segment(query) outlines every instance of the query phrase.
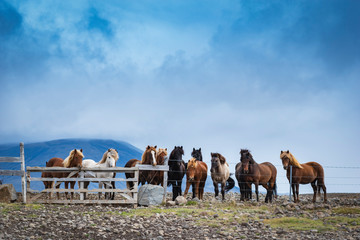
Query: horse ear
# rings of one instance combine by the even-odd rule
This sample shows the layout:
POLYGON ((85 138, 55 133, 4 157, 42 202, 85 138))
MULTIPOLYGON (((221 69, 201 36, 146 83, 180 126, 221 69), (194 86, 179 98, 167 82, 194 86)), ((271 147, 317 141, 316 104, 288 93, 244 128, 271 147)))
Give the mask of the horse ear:
POLYGON ((80 152, 83 152, 82 148, 81 150, 80 148, 80 152))
POLYGON ((283 153, 282 149, 281 151, 281 155, 283 153))
POLYGON ((157 145, 155 145, 154 148, 157 148, 157 145))
POLYGON ((226 161, 225 157, 221 156, 220 155, 220 160, 221 164, 225 164, 226 161))
POLYGON ((108 153, 109 152, 112 150, 108 149, 108 153))
POLYGON ((167 148, 165 148, 165 151, 167 151, 167 148))
POLYGON ((193 151, 195 151, 195 148, 193 148, 193 151))
POLYGON ((289 150, 287 150, 287 153, 289 153, 289 150))
POLYGON ((199 148, 200 153, 201 152, 201 148, 199 148))
POLYGON ((183 149, 183 146, 181 146, 181 149, 183 149))

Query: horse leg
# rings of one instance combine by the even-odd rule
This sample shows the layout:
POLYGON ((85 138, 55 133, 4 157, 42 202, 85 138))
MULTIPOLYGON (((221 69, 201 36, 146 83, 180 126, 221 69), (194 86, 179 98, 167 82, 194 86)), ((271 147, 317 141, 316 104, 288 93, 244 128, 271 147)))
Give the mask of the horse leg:
POLYGON ((270 191, 270 187, 266 184, 262 184, 262 185, 267 191, 265 199, 265 203, 269 203, 268 202, 270 199, 270 203, 271 201, 270 193, 271 195, 270 191))
POLYGON ((222 182, 221 184, 221 188, 222 200, 225 200, 225 188, 226 182, 222 182))
POLYGON ((299 203, 300 202, 299 199, 299 185, 297 182, 296 187, 297 202, 299 203))
MULTIPOLYGON (((65 185, 65 189, 68 190, 68 186, 69 182, 65 182, 64 185, 65 185)), ((65 192, 66 198, 67 200, 68 198, 68 192, 67 191, 65 192)))
POLYGON ((316 180, 312 182, 311 181, 311 185, 313 189, 314 194, 313 192, 313 201, 311 202, 315 203, 316 201, 316 193, 317 191, 316 180))
POLYGON ((256 199, 258 203, 259 201, 259 199, 258 192, 259 194, 258 189, 259 184, 257 183, 255 183, 255 187, 256 199))
POLYGON ((327 201, 326 188, 326 187, 324 183, 324 178, 319 178, 318 180, 318 184, 319 196, 320 194, 320 189, 321 187, 324 193, 324 203, 328 202, 327 201))
POLYGON ((194 190, 195 194, 195 197, 199 197, 197 198, 200 199, 199 191, 200 181, 197 181, 195 185, 195 192, 194 190))
MULTIPOLYGON (((71 189, 73 190, 76 182, 74 181, 70 183, 71 189)), ((71 199, 75 198, 74 197, 74 192, 71 192, 71 199)))
POLYGON ((297 184, 293 183, 291 187, 292 187, 292 190, 294 199, 294 203, 296 203, 296 198, 295 185, 297 184))
POLYGON ((182 180, 179 180, 177 184, 178 186, 179 196, 183 195, 182 194, 182 189, 181 188, 182 184, 182 180))
POLYGON ((196 188, 195 183, 192 183, 192 198, 195 198, 196 197, 195 188, 196 188))
MULTIPOLYGON (((186 197, 191 184, 188 180, 186 183, 186 188, 184 194, 185 199, 186 197)), ((192 189, 193 191, 194 193, 194 188, 192 189)))
MULTIPOLYGON (((90 182, 86 181, 85 183, 84 181, 84 189, 86 189, 87 191, 88 187, 88 186, 90 182)), ((84 200, 86 200, 86 192, 84 192, 84 200)))
POLYGON ((213 185, 214 185, 215 197, 217 197, 219 193, 218 185, 219 184, 214 182, 213 185))
MULTIPOLYGON (((115 181, 112 181, 111 183, 112 185, 112 187, 115 191, 116 188, 115 181)), ((113 200, 115 199, 115 192, 112 192, 111 197, 110 196, 111 200, 113 200)))

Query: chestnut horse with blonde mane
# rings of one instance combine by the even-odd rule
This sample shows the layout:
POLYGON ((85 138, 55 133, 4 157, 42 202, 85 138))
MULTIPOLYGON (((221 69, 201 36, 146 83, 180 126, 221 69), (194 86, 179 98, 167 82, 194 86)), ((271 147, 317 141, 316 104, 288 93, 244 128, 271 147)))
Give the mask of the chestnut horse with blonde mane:
MULTIPOLYGON (((81 168, 82 166, 82 160, 84 156, 81 149, 79 150, 75 149, 70 152, 70 153, 68 157, 64 160, 60 158, 53 158, 48 161, 46 165, 46 167, 62 167, 69 168, 76 167, 81 168)), ((44 171, 45 176, 55 178, 64 178, 68 177, 69 173, 67 172, 51 172, 45 173, 44 171)), ((75 181, 71 181, 70 184, 71 189, 74 189, 75 183, 75 181)), ((65 189, 69 189, 68 188, 69 181, 65 181, 65 189)), ((73 192, 71 192, 71 199, 73 199, 73 192)), ((60 198, 59 193, 58 191, 57 194, 58 199, 60 198)), ((66 196, 67 199, 68 197, 68 192, 65 192, 66 196)), ((60 187, 60 183, 59 185, 55 187, 58 189, 60 187)), ((75 174, 75 175, 71 177, 77 177, 78 174, 75 174)), ((54 183, 55 182, 52 182, 51 187, 52 188, 54 183)))
POLYGON ((299 184, 308 184, 310 183, 313 189, 314 194, 313 195, 313 202, 316 202, 316 192, 318 191, 320 197, 320 189, 322 188, 324 195, 324 202, 327 202, 326 189, 324 181, 324 169, 319 163, 315 162, 308 162, 301 165, 292 154, 288 151, 281 151, 280 157, 282 161, 283 167, 287 172, 287 177, 290 182, 290 166, 292 166, 292 178, 291 180, 292 184, 292 188, 294 199, 294 203, 299 202, 299 184))
POLYGON ((193 198, 197 197, 199 200, 203 200, 203 195, 205 183, 207 178, 207 172, 208 168, 206 163, 201 161, 196 160, 196 158, 193 158, 188 161, 187 165, 186 174, 187 181, 186 182, 186 188, 184 194, 185 199, 186 197, 191 184, 192 186, 193 198))
MULTIPOLYGON (((148 177, 150 180, 149 184, 157 185, 161 184, 162 187, 163 185, 164 172, 162 171, 149 171, 148 176, 148 177)), ((156 164, 159 165, 164 165, 166 157, 167 157, 167 148, 159 148, 157 153, 156 156, 156 164)))
POLYGON ((252 155, 249 150, 245 149, 241 149, 240 154, 242 158, 240 158, 242 171, 243 171, 241 179, 245 182, 245 186, 243 186, 245 190, 244 196, 251 194, 251 192, 246 193, 246 191, 251 191, 251 186, 254 182, 256 197, 257 201, 259 201, 258 190, 258 186, 261 185, 267 190, 267 193, 265 199, 266 204, 268 201, 272 202, 273 193, 276 189, 276 181, 277 171, 274 165, 269 162, 264 162, 260 164, 256 163, 252 155))
MULTIPOLYGON (((150 164, 154 166, 156 166, 156 158, 157 152, 156 150, 157 146, 151 146, 147 145, 146 149, 142 155, 141 161, 136 159, 132 159, 128 161, 125 165, 125 167, 135 167, 137 163, 138 164, 150 164)), ((139 175, 138 184, 140 184, 144 185, 147 181, 151 181, 151 177, 149 174, 150 171, 139 171, 139 175)), ((132 190, 134 186, 134 182, 130 181, 126 182, 128 190, 132 190)), ((125 173, 126 178, 134 178, 134 173, 125 173)))

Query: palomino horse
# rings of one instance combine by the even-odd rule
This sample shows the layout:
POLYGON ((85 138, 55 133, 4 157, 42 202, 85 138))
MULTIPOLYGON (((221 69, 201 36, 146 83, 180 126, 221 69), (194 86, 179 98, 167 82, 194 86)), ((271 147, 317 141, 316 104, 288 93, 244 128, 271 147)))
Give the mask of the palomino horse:
MULTIPOLYGON (((163 185, 164 172, 162 171, 151 171, 152 176, 150 177, 151 181, 147 183, 157 185, 161 184, 162 187, 163 185)), ((167 148, 159 148, 157 153, 156 160, 157 165, 164 165, 165 161, 165 160, 167 157, 167 148)))
POLYGON ((205 183, 207 178, 207 170, 208 168, 205 162, 199 161, 194 158, 193 158, 188 161, 186 173, 186 177, 187 179, 186 184, 186 188, 184 194, 184 198, 187 195, 190 185, 192 185, 193 198, 196 197, 201 200, 203 199, 203 195, 205 183))
POLYGON ((193 150, 191 154, 192 157, 199 161, 203 161, 201 150, 201 149, 200 147, 197 151, 194 147, 193 150))
POLYGON ((225 157, 224 157, 219 153, 211 153, 211 178, 212 178, 215 191, 215 197, 217 197, 219 193, 218 185, 219 183, 221 184, 221 188, 222 200, 225 200, 225 192, 227 192, 233 188, 235 184, 234 180, 230 177, 230 172, 228 163, 226 161, 225 157), (225 183, 229 183, 228 185, 225 183))
POLYGON ((240 199, 241 201, 248 200, 252 199, 251 184, 250 187, 245 183, 244 176, 244 170, 240 161, 235 167, 235 176, 238 182, 238 183, 240 190, 241 197, 240 199))
MULTIPOLYGON (((69 168, 76 167, 81 168, 82 166, 82 160, 84 156, 81 149, 79 150, 75 149, 70 152, 70 153, 68 157, 64 160, 60 158, 53 158, 48 161, 46 167, 64 167, 69 168)), ((59 178, 65 178, 72 173, 64 172, 49 172, 49 173, 48 177, 59 178)), ((74 189, 75 183, 75 181, 71 181, 70 184, 71 189, 74 189)), ((68 187, 69 181, 65 181, 65 188, 68 189, 68 187)), ((66 196, 66 198, 68 198, 68 194, 69 193, 65 192, 66 196)), ((71 192, 71 200, 73 197, 73 192, 71 192)), ((59 183, 56 187, 57 188, 61 187, 59 183)), ((57 192, 57 196, 59 200, 59 192, 57 192)), ((73 177, 77 177, 76 173, 73 177)), ((54 183, 53 181, 52 185, 52 187, 54 183)))
POLYGON ((248 191, 251 190, 251 184, 254 183, 257 202, 258 200, 259 202, 258 189, 259 184, 263 186, 267 191, 265 199, 266 204, 268 201, 272 202, 273 191, 276 189, 276 179, 277 171, 274 165, 269 162, 265 162, 260 164, 256 163, 251 154, 249 150, 245 149, 241 149, 240 153, 241 157, 241 162, 243 169, 244 174, 243 175, 243 179, 247 186, 246 190, 248 191))
MULTIPOLYGON (((156 166, 156 150, 157 146, 152 147, 148 145, 142 156, 142 160, 132 159, 128 161, 125 165, 125 167, 130 167, 128 168, 134 167, 138 164, 150 164, 154 166, 156 166)), ((151 179, 148 179, 148 172, 151 172, 149 171, 139 171, 139 175, 138 184, 140 184, 140 182, 143 186, 148 180, 151 181, 151 179)), ((132 190, 134 186, 134 182, 130 181, 126 182, 128 190, 132 190)), ((126 179, 130 178, 134 178, 134 173, 125 173, 126 179)), ((150 178, 153 176, 149 176, 150 178)))
MULTIPOLYGON (((116 163, 119 158, 117 151, 114 149, 108 149, 103 155, 102 159, 97 163, 94 160, 90 159, 83 160, 82 165, 83 167, 88 168, 111 168, 116 166, 116 163)), ((87 178, 112 178, 114 177, 114 173, 110 172, 92 172, 86 171, 84 176, 87 178)), ((109 189, 108 185, 110 185, 110 181, 108 182, 101 182, 100 180, 99 185, 99 189, 102 189, 103 185, 105 186, 105 189, 109 189)), ((84 188, 87 189, 90 182, 86 181, 85 183, 84 181, 84 188)), ((105 193, 105 198, 110 200, 111 194, 105 193)), ((98 194, 99 200, 101 197, 101 192, 99 192, 98 194)), ((86 192, 84 195, 84 199, 86 199, 86 192)), ((114 186, 111 187, 114 188, 114 186)))
POLYGON ((175 147, 172 151, 169 158, 169 169, 168 182, 168 186, 172 184, 172 190, 173 194, 172 198, 173 202, 175 200, 177 196, 181 196, 182 194, 181 188, 182 182, 182 180, 185 174, 186 170, 185 163, 182 159, 182 155, 184 155, 184 153, 183 146, 179 147, 175 146, 175 147))
POLYGON ((324 202, 327 202, 326 189, 324 182, 324 172, 323 168, 319 163, 315 162, 308 162, 301 165, 292 154, 288 151, 281 151, 280 157, 282 160, 283 167, 287 172, 287 177, 290 182, 290 166, 292 166, 292 189, 294 198, 294 202, 299 202, 299 184, 307 184, 311 183, 312 188, 314 193, 313 196, 313 202, 317 201, 316 200, 316 191, 320 196, 320 189, 322 188, 324 195, 324 202))

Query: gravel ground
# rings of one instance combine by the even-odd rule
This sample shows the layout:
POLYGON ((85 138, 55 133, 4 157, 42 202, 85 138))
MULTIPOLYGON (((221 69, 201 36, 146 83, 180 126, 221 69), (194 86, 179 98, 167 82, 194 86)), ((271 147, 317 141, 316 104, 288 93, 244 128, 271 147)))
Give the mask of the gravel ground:
MULTIPOLYGON (((6 204, 0 204, 0 239, 160 239, 244 239, 248 238, 259 239, 360 239, 360 194, 329 194, 327 204, 319 202, 313 205, 311 195, 300 195, 300 204, 288 203, 288 196, 280 196, 271 204, 265 204, 263 194, 258 202, 239 202, 239 194, 235 193, 227 194, 225 202, 214 198, 214 193, 206 193, 203 201, 190 201, 186 206, 174 206, 140 207, 134 209, 130 206, 96 205, 68 205, 34 204, 24 205, 20 203, 6 204), (318 220, 326 221, 327 226, 332 226, 331 230, 322 230, 315 226, 305 223, 307 230, 298 230, 290 229, 285 226, 281 227, 274 227, 266 221, 283 218, 290 219, 304 218, 314 222, 318 220), (332 217, 342 217, 352 220, 345 222, 331 222, 332 217)), ((169 193, 168 200, 172 199, 169 193)))

